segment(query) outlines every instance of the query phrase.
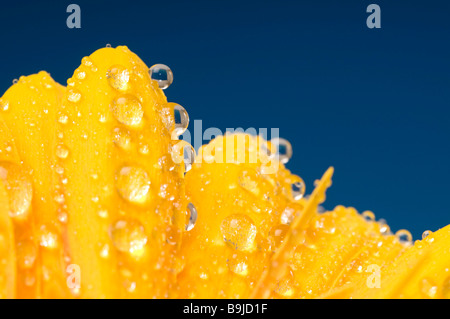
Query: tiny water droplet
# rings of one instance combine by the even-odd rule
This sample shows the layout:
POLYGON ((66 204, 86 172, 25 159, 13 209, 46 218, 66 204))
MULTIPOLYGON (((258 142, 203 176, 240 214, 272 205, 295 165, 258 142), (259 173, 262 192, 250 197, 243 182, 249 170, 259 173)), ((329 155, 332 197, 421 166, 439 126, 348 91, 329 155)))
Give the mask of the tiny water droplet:
POLYGON ((369 211, 365 211, 361 214, 364 219, 369 222, 371 221, 375 221, 375 214, 373 212, 369 211))
POLYGON ((159 88, 163 89, 163 90, 168 88, 173 82, 173 74, 171 70, 167 65, 161 64, 154 64, 149 70, 149 72, 151 79, 155 80, 158 82, 159 88))
POLYGON ((28 240, 24 240, 26 241, 22 241, 18 242, 16 247, 17 255, 16 257, 19 268, 24 269, 28 269, 32 268, 36 259, 37 253, 37 249, 32 241, 28 240))
POLYGON ((306 189, 305 183, 301 177, 294 175, 292 176, 291 183, 292 195, 293 199, 297 201, 301 199, 304 196, 306 189))
POLYGON ((54 249, 58 247, 58 236, 51 226, 43 225, 40 229, 40 242, 39 240, 40 246, 44 247, 48 249, 54 249))
POLYGON ((174 122, 174 127, 172 133, 171 132, 173 140, 174 139, 183 134, 186 130, 189 124, 189 116, 187 112, 181 105, 174 103, 167 103, 169 104, 169 108, 173 110, 174 122))
POLYGON ((192 145, 185 141, 181 140, 179 141, 173 141, 171 149, 171 156, 174 163, 179 164, 184 163, 184 173, 187 173, 191 169, 196 157, 196 152, 192 145))

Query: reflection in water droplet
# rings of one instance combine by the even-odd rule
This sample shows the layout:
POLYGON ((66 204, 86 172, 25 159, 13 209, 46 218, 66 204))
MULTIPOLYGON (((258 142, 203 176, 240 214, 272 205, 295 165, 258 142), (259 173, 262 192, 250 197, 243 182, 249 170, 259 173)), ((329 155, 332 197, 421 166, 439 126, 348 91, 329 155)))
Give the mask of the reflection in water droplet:
POLYGON ((375 214, 373 212, 369 211, 365 211, 361 214, 363 218, 367 221, 375 221, 375 214))
POLYGON ((428 237, 428 236, 432 234, 432 231, 428 230, 427 230, 423 232, 422 235, 422 239, 424 239, 428 237))
POLYGON ((187 211, 189 216, 189 220, 187 225, 186 226, 186 231, 189 231, 193 229, 197 220, 197 211, 195 207, 192 203, 189 203, 187 207, 187 211))
POLYGON ((172 159, 175 164, 179 164, 184 163, 184 173, 188 172, 191 169, 196 157, 196 152, 192 145, 185 141, 181 140, 179 141, 174 141, 171 148, 171 155, 172 159))
POLYGON ((412 242, 412 237, 411 233, 407 230, 403 229, 396 231, 395 235, 400 242, 406 244, 411 244, 412 242))
POLYGON ((54 230, 52 226, 43 225, 40 229, 40 242, 39 240, 40 246, 44 247, 48 249, 54 249, 58 247, 58 236, 54 230))
POLYGON ((293 199, 297 201, 301 199, 304 196, 306 189, 305 183, 302 178, 296 175, 293 175, 292 178, 292 182, 291 186, 292 190, 292 195, 293 199))
POLYGON ((137 98, 130 94, 126 94, 120 96, 113 100, 111 107, 114 117, 121 123, 130 127, 137 127, 141 124, 144 114, 143 108, 137 98))
POLYGON ((291 144, 286 140, 282 138, 274 138, 270 140, 270 142, 274 148, 275 146, 276 153, 275 155, 277 156, 279 161, 284 164, 288 163, 288 162, 292 156, 293 153, 291 144))
POLYGON ((110 68, 107 72, 106 77, 110 86, 115 89, 119 91, 123 92, 129 89, 130 75, 130 73, 128 69, 123 66, 119 65, 114 65, 110 67, 110 68))
POLYGON ((128 253, 132 256, 138 258, 144 254, 145 250, 145 246, 147 243, 147 238, 144 227, 139 221, 135 220, 119 220, 110 227, 109 234, 112 240, 115 247, 121 252, 128 253))
POLYGON ((257 232, 257 228, 251 218, 245 215, 241 214, 234 214, 225 218, 222 222, 220 228, 224 241, 228 244, 235 249, 244 251, 245 250, 251 250, 254 248, 255 240, 257 232))
POLYGON ((10 208, 9 215, 18 220, 24 220, 28 217, 30 210, 33 194, 33 188, 31 179, 28 173, 19 165, 8 162, 0 162, 0 179, 4 182, 9 199, 9 204, 10 208))
POLYGON ((149 71, 150 77, 158 82, 159 88, 163 89, 163 90, 169 87, 173 82, 173 74, 170 68, 167 66, 163 64, 156 64, 151 67, 149 71))
POLYGON ((186 130, 189 124, 189 116, 187 112, 181 105, 174 103, 168 103, 170 108, 173 109, 174 123, 174 127, 172 133, 172 139, 173 139, 183 134, 186 130))
POLYGON ((119 127, 115 127, 113 131, 113 135, 112 138, 114 143, 119 147, 124 150, 129 150, 131 147, 131 136, 128 130, 119 127))
POLYGON ((81 98, 81 94, 78 90, 74 89, 69 89, 67 92, 67 100, 73 103, 75 103, 79 102, 81 98))
POLYGON ((244 254, 238 251, 236 251, 227 261, 228 268, 234 273, 241 276, 246 276, 248 273, 248 265, 247 256, 244 254))
POLYGON ((148 173, 142 168, 135 166, 123 166, 116 175, 116 187, 120 195, 126 200, 131 203, 138 204, 144 204, 148 202, 150 198, 150 181, 148 173))

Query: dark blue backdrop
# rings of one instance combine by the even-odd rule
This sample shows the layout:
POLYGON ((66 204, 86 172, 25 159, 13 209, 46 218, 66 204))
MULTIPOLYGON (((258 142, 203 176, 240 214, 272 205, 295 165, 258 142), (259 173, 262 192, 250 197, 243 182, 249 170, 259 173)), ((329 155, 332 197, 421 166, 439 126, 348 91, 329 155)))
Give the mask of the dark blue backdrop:
POLYGON ((58 81, 64 83, 78 65, 82 57, 107 44, 128 46, 148 64, 166 63, 174 70, 175 83, 165 92, 169 99, 185 106, 192 120, 202 119, 204 128, 217 127, 223 130, 229 127, 279 127, 281 136, 291 141, 295 154, 287 167, 304 178, 310 191, 314 181, 332 164, 336 170, 333 186, 329 191, 325 208, 331 208, 338 204, 355 206, 358 210, 373 210, 378 218, 384 217, 394 230, 407 227, 417 239, 424 229, 435 230, 449 223, 450 139, 450 1, 444 1, 323 1, 112 1, 71 1, 13 1, 0 3, 0 87, 1 95, 11 84, 12 79, 45 69, 58 81), (80 4, 82 12, 81 29, 67 29, 66 24, 66 8, 71 3, 80 4), (381 29, 368 29, 366 25, 366 6, 376 2, 381 8, 381 29))

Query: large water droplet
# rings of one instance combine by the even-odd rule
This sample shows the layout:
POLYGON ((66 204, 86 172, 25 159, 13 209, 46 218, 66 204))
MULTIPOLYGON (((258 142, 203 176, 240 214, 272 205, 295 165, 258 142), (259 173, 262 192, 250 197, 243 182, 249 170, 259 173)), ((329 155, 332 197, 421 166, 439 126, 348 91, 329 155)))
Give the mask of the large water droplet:
POLYGON ((189 124, 189 116, 187 112, 181 105, 174 103, 168 103, 171 104, 171 108, 173 109, 174 123, 174 128, 172 132, 172 138, 178 137, 179 136, 183 134, 186 130, 189 124))
POLYGON ((119 65, 113 65, 107 72, 106 77, 110 86, 119 91, 123 92, 129 89, 130 73, 128 69, 123 66, 119 65))
POLYGON ((189 218, 188 223, 185 228, 187 232, 193 229, 197 220, 197 211, 195 207, 192 203, 189 203, 187 207, 187 211, 189 215, 189 218))
POLYGON ((270 140, 270 142, 274 148, 275 148, 276 152, 275 156, 277 156, 279 161, 284 164, 285 164, 289 161, 292 156, 293 153, 291 144, 286 140, 282 138, 274 138, 270 140))
POLYGON ((116 187, 119 193, 123 198, 129 202, 136 204, 143 204, 147 203, 150 199, 150 184, 151 184, 148 173, 142 168, 135 166, 125 166, 120 169, 116 175, 116 187))
POLYGON ((143 118, 144 112, 141 104, 135 96, 129 94, 125 94, 120 96, 113 100, 111 107, 115 118, 121 123, 128 126, 133 127, 138 127, 141 123, 143 118))
POLYGON ((235 249, 245 251, 251 250, 254 248, 255 240, 257 232, 257 228, 251 218, 245 215, 241 214, 234 214, 225 218, 222 222, 220 228, 224 241, 228 244, 235 249))
POLYGON ((11 217, 20 220, 24 220, 29 216, 33 193, 33 188, 31 179, 29 174, 23 169, 19 165, 8 162, 0 162, 0 178, 5 184, 6 190, 8 193, 10 210, 9 213, 11 217))
POLYGON ((186 141, 181 140, 179 141, 175 141, 172 143, 171 152, 171 156, 174 163, 179 164, 184 163, 184 171, 185 173, 189 171, 191 169, 196 157, 196 153, 195 150, 192 145, 186 142, 186 141))
POLYGON ((134 257, 141 257, 145 251, 145 247, 148 239, 143 226, 139 221, 135 220, 119 220, 113 224, 110 228, 109 233, 114 245, 118 250, 122 252, 127 253, 134 257))
POLYGON ((173 80, 173 74, 171 70, 167 65, 161 64, 155 64, 150 68, 149 72, 152 79, 157 81, 159 86, 163 90, 167 88, 172 84, 173 80))

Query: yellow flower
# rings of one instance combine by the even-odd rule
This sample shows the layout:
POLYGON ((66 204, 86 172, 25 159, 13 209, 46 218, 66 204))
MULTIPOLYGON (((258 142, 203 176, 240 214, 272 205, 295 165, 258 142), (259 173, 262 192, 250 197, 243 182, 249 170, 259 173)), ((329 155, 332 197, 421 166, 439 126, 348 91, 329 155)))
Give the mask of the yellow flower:
POLYGON ((284 168, 285 158, 278 156, 275 144, 247 134, 232 134, 217 138, 201 148, 190 171, 183 159, 193 155, 192 146, 177 139, 187 126, 187 113, 177 103, 168 103, 157 81, 151 78, 148 67, 126 47, 103 48, 84 58, 65 87, 58 84, 45 72, 23 77, 8 90, 0 100, 0 298, 327 298, 449 298, 450 288, 450 228, 446 227, 413 244, 390 233, 388 226, 375 221, 372 212, 357 213, 353 208, 337 207, 332 211, 319 214, 319 206, 325 199, 325 191, 330 186, 333 169, 328 169, 311 194, 304 198, 304 181, 284 168))

